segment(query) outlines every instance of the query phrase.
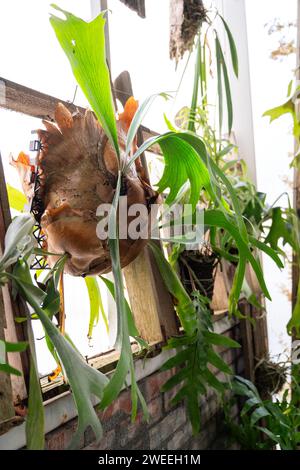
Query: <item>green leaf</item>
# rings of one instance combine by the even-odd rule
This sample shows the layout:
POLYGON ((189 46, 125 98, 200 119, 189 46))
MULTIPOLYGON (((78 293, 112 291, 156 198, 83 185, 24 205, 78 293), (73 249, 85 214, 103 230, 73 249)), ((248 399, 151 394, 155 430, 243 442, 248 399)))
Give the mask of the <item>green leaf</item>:
POLYGON ((120 262, 119 243, 117 220, 117 213, 121 184, 122 175, 120 171, 118 175, 117 185, 109 217, 109 240, 110 254, 112 262, 112 269, 114 278, 115 290, 115 297, 117 309, 118 323, 117 337, 115 347, 121 349, 120 356, 115 372, 104 390, 103 398, 100 404, 101 409, 103 409, 115 400, 119 394, 123 386, 128 373, 130 371, 131 383, 132 411, 132 420, 136 415, 138 397, 139 398, 147 420, 149 416, 144 400, 136 382, 135 373, 128 327, 128 313, 126 310, 126 300, 124 294, 124 289, 123 280, 120 262))
POLYGON ((193 435, 195 435, 199 433, 201 425, 200 412, 197 386, 193 386, 190 390, 186 397, 187 407, 188 416, 192 425, 193 435))
POLYGON ((290 97, 292 90, 293 83, 293 79, 291 80, 290 81, 288 85, 287 92, 287 97, 290 97))
POLYGON ((16 369, 8 364, 6 360, 6 353, 18 352, 22 352, 26 350, 28 343, 27 341, 21 341, 18 343, 10 343, 9 341, 5 341, 1 339, 0 340, 0 371, 5 373, 7 374, 11 374, 20 376, 23 374, 17 369, 16 369))
POLYGON ((90 315, 88 333, 88 337, 91 338, 93 329, 98 323, 99 319, 99 313, 101 312, 102 317, 104 321, 106 328, 107 332, 109 328, 108 325, 108 321, 104 310, 101 296, 101 292, 96 278, 87 275, 84 279, 88 292, 90 303, 90 315))
POLYGON ((214 345, 223 346, 227 348, 240 348, 241 346, 239 343, 232 339, 226 336, 212 332, 208 331, 204 331, 203 334, 208 341, 210 343, 214 345))
POLYGON ((235 378, 234 383, 240 385, 238 386, 244 387, 245 392, 246 390, 250 391, 252 396, 255 395, 253 396, 259 397, 259 394, 257 389, 253 383, 249 380, 244 378, 244 377, 239 376, 235 376, 235 378))
POLYGON ((43 401, 41 389, 36 356, 34 336, 30 319, 30 315, 28 311, 26 311, 27 320, 27 333, 30 349, 30 363, 29 386, 28 407, 28 411, 26 419, 26 428, 25 426, 27 450, 43 450, 45 442, 44 433, 45 432, 44 427, 45 423, 43 401))
POLYGON ((179 384, 185 379, 186 379, 189 374, 189 369, 185 368, 177 372, 169 379, 168 379, 166 383, 162 386, 161 391, 164 392, 171 390, 173 387, 179 384))
POLYGON ((206 369, 202 371, 202 374, 208 384, 222 394, 227 386, 227 384, 220 381, 214 376, 210 370, 206 368, 206 369))
POLYGON ((249 236, 249 240, 252 244, 252 245, 256 247, 267 254, 268 256, 272 258, 279 268, 284 268, 284 264, 283 263, 274 249, 270 248, 269 246, 255 238, 251 236, 249 236))
POLYGON ((216 54, 217 75, 217 85, 218 99, 217 97, 218 103, 218 109, 219 125, 219 129, 220 135, 222 131, 223 117, 223 89, 222 84, 221 65, 221 61, 222 59, 220 54, 220 50, 216 43, 216 48, 215 46, 216 54))
POLYGON ((187 361, 190 357, 191 353, 189 349, 187 348, 179 352, 174 356, 165 362, 161 368, 162 371, 169 370, 167 369, 172 369, 173 367, 177 367, 181 365, 187 361))
POLYGON ((232 64, 236 77, 238 78, 238 56, 235 42, 233 36, 227 23, 223 17, 223 16, 219 14, 219 16, 221 19, 224 25, 227 35, 229 43, 231 56, 232 64))
POLYGON ((194 210, 199 198, 200 192, 202 188, 207 189, 213 197, 211 186, 209 172, 203 160, 207 159, 205 144, 198 138, 198 147, 196 151, 194 147, 186 142, 183 137, 186 133, 168 132, 159 136, 148 139, 144 144, 142 144, 134 155, 129 161, 124 170, 125 173, 139 155, 156 143, 160 145, 162 151, 164 156, 165 164, 163 175, 158 184, 158 190, 161 192, 170 187, 170 192, 166 200, 166 204, 171 204, 176 198, 179 191, 186 182, 189 181, 191 190, 190 201, 194 210), (199 158, 199 152, 204 152, 203 158, 199 158), (201 146, 199 142, 202 142, 201 146))
POLYGON ((266 296, 270 299, 270 295, 266 286, 263 275, 262 269, 260 265, 259 260, 254 257, 247 243, 242 238, 239 229, 225 217, 224 213, 218 210, 207 210, 204 214, 204 220, 206 225, 222 228, 229 232, 235 241, 239 252, 239 261, 235 275, 230 297, 230 306, 232 307, 231 311, 234 313, 236 305, 239 299, 245 272, 246 265, 246 261, 249 261, 252 266, 262 290, 266 296))
POLYGON ((167 99, 168 95, 164 93, 158 93, 148 96, 144 101, 139 107, 136 112, 133 118, 131 123, 127 134, 126 145, 126 155, 130 154, 132 143, 140 125, 141 124, 149 109, 157 97, 162 97, 167 99))
POLYGON ((28 202, 25 196, 22 192, 8 184, 7 185, 7 192, 9 201, 9 205, 11 208, 21 212, 24 210, 24 207, 27 203, 28 202))
POLYGON ((1 372, 18 376, 22 376, 22 373, 18 370, 6 363, 5 364, 1 363, 0 364, 0 372, 1 372))
POLYGON ((288 220, 289 219, 283 217, 283 210, 279 207, 275 207, 272 210, 271 218, 272 216, 272 224, 268 234, 265 239, 265 243, 271 245, 272 249, 278 251, 278 242, 281 238, 284 246, 287 242, 296 252, 298 247, 293 236, 292 221, 288 220))
POLYGON ((210 180, 210 185, 206 188, 211 198, 215 203, 220 202, 220 209, 228 213, 229 209, 221 198, 220 191, 218 187, 218 179, 220 179, 225 186, 231 198, 235 218, 241 235, 244 240, 248 242, 248 236, 246 227, 244 222, 239 200, 235 190, 228 179, 211 157, 210 159, 202 140, 194 134, 186 132, 176 134, 182 139, 188 142, 195 150, 209 172, 210 180))
POLYGON ((4 241, 4 252, 0 260, 0 270, 5 268, 15 263, 21 254, 24 254, 29 251, 32 247, 32 236, 31 238, 32 229, 35 223, 34 218, 29 214, 21 214, 14 218, 7 230, 4 241))
POLYGON ((264 433, 271 439, 277 443, 280 443, 280 438, 278 437, 271 431, 265 427, 263 427, 257 426, 257 430, 258 429, 264 433))
POLYGON ((292 315, 287 325, 287 331, 289 335, 295 334, 297 338, 300 338, 300 278, 298 282, 296 301, 294 306, 293 309, 292 315))
POLYGON ((105 24, 104 13, 102 13, 93 20, 88 23, 55 5, 51 6, 64 14, 66 20, 61 19, 51 13, 50 21, 60 44, 67 56, 71 65, 73 73, 78 83, 90 104, 106 134, 111 142, 118 156, 119 156, 119 150, 114 106, 112 96, 109 71, 106 63, 105 46, 105 24))
POLYGON ((177 132, 176 128, 173 125, 170 120, 165 113, 163 114, 164 120, 169 131, 176 132, 177 132))
POLYGON ((44 450, 44 414, 42 396, 38 374, 37 367, 35 361, 31 354, 30 359, 29 394, 28 403, 28 413, 26 419, 26 425, 27 447, 28 450, 44 450))
POLYGON ((259 405, 262 403, 261 399, 257 397, 253 397, 248 399, 243 407, 242 411, 241 412, 241 416, 243 416, 248 413, 248 411, 252 408, 257 405, 259 405))
POLYGON ((201 35, 199 30, 197 41, 196 52, 196 58, 194 76, 193 90, 191 106, 189 113, 188 124, 188 130, 194 132, 195 132, 195 118, 196 110, 198 102, 199 80, 201 73, 201 35))
POLYGON ((39 301, 40 296, 34 296, 35 291, 28 288, 28 284, 24 282, 15 275, 9 275, 18 285, 19 291, 24 298, 31 306, 42 322, 43 326, 55 348, 59 356, 70 384, 78 413, 78 428, 72 439, 71 448, 78 446, 81 437, 88 426, 90 426, 94 432, 97 440, 101 439, 102 433, 102 428, 93 406, 92 396, 95 396, 101 399, 104 387, 108 381, 106 376, 88 365, 81 356, 61 334, 40 306, 39 301))
MULTIPOLYGON (((26 341, 21 341, 17 343, 8 342, 3 340, 0 340, 0 349, 5 348, 3 349, 7 351, 5 352, 22 352, 26 350, 28 346, 28 342, 26 341)), ((0 364, 1 362, 1 353, 0 355, 0 364)))
POLYGON ((194 305, 173 268, 170 265, 164 256, 160 248, 154 243, 150 241, 149 245, 153 253, 159 270, 166 286, 168 290, 177 301, 176 310, 182 326, 188 336, 192 336, 195 332, 197 328, 197 319, 194 305))
POLYGON ((232 369, 226 364, 219 354, 214 351, 211 348, 207 353, 207 358, 208 362, 221 371, 227 374, 232 375, 233 373, 232 369))
POLYGON ((281 105, 271 109, 267 110, 263 115, 264 116, 269 116, 270 118, 270 123, 285 114, 291 114, 293 121, 293 135, 297 138, 299 138, 300 134, 300 124, 297 118, 296 110, 295 109, 294 96, 292 96, 288 101, 281 105))
POLYGON ((256 408, 256 410, 252 413, 250 422, 253 427, 255 423, 256 425, 256 422, 265 417, 271 415, 265 407, 258 407, 260 408, 256 408))
POLYGON ((191 189, 190 198, 189 202, 194 209, 199 199, 201 189, 206 188, 210 186, 210 180, 208 170, 203 164, 195 150, 183 140, 175 134, 169 135, 164 139, 161 139, 159 143, 165 159, 165 166, 163 174, 158 184, 158 190, 161 194, 166 188, 170 188, 170 192, 166 200, 166 204, 171 204, 175 199, 179 191, 186 181, 189 180, 191 189))
POLYGON ((232 129, 233 117, 233 112, 231 94, 230 85, 227 68, 223 53, 217 33, 216 34, 216 47, 218 59, 220 62, 222 69, 223 73, 223 77, 225 90, 227 107, 228 129, 228 134, 230 135, 232 129))

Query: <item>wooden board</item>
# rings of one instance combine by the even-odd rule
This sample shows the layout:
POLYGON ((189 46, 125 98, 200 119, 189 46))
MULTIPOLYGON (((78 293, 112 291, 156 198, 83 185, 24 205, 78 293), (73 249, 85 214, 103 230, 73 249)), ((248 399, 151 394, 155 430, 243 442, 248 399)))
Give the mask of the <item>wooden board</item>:
MULTIPOLYGON (((85 109, 70 102, 53 97, 0 77, 0 90, 1 94, 0 103, 0 108, 2 108, 20 113, 40 119, 54 121, 54 112, 57 104, 60 102, 66 106, 72 113, 78 111, 84 113, 85 109)), ((157 133, 141 125, 141 132, 144 140, 146 140, 158 134, 157 133)), ((160 146, 155 145, 148 150, 154 153, 161 154, 160 146)), ((132 94, 126 94, 127 98, 132 94)))
POLYGON ((160 325, 157 306, 158 302, 157 294, 151 271, 151 265, 149 260, 149 256, 145 248, 134 261, 128 266, 123 269, 126 285, 131 306, 136 325, 140 335, 144 339, 150 344, 161 342, 163 338, 160 325))

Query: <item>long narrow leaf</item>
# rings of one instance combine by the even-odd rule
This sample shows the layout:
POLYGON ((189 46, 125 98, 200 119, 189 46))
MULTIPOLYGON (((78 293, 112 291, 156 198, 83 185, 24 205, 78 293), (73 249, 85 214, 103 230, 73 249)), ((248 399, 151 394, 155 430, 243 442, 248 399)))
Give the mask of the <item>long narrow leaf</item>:
POLYGON ((225 30, 227 34, 228 39, 230 48, 231 57, 233 69, 236 76, 238 79, 238 73, 239 69, 238 64, 238 56, 235 42, 233 36, 229 27, 223 16, 219 14, 219 16, 221 19, 225 28, 225 30))
POLYGON ((105 20, 102 13, 89 23, 62 9, 55 5, 51 6, 64 14, 66 20, 61 19, 52 14, 50 17, 50 22, 56 34, 58 41, 66 54, 70 63, 74 75, 78 83, 90 104, 105 132, 119 156, 119 150, 114 106, 112 96, 109 73, 106 61, 105 50, 105 20))
POLYGON ((222 68, 224 84, 226 97, 227 107, 228 132, 230 136, 230 134, 232 129, 233 117, 233 113, 232 102, 230 85, 227 68, 220 42, 217 33, 216 34, 216 47, 217 51, 218 59, 220 62, 222 68))

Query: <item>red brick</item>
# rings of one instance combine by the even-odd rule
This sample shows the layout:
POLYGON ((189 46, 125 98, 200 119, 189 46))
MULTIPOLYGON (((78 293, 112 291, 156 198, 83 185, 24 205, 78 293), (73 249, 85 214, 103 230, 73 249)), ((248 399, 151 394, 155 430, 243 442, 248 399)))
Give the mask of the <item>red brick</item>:
POLYGON ((182 405, 182 407, 176 409, 172 411, 161 421, 156 424, 151 428, 149 432, 150 436, 150 448, 152 449, 159 448, 162 441, 167 439, 171 435, 186 422, 186 416, 185 409, 182 405))
POLYGON ((117 400, 116 404, 116 408, 118 411, 122 411, 126 414, 130 415, 132 407, 131 402, 130 390, 126 390, 122 392, 117 400))
POLYGON ((83 450, 109 450, 113 448, 113 442, 115 438, 115 430, 113 430, 105 432, 102 438, 99 443, 94 442, 84 448, 83 450))
POLYGON ((162 396, 158 396, 158 397, 153 400, 152 400, 147 404, 150 417, 150 424, 152 424, 156 422, 162 418, 163 414, 163 403, 162 396))
POLYGON ((147 402, 150 401, 155 398, 161 394, 161 388, 170 377, 174 374, 174 370, 170 370, 168 371, 164 371, 153 374, 147 378, 145 385, 146 393, 146 397, 147 402))
MULTIPOLYGON (((77 419, 63 425, 51 432, 46 435, 45 444, 46 449, 51 450, 63 450, 67 449, 70 444, 75 432, 77 428, 77 419)), ((84 437, 82 436, 79 446, 79 448, 83 447, 84 443, 84 437)))

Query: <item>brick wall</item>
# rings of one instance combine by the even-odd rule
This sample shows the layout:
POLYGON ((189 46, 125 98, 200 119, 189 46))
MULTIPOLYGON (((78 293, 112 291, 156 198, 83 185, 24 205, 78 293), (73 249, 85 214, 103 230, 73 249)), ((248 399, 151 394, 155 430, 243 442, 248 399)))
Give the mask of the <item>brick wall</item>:
MULTIPOLYGON (((148 405, 150 416, 150 423, 145 423, 140 412, 135 423, 131 423, 130 415, 131 409, 130 390, 124 390, 116 401, 103 412, 98 413, 104 429, 104 435, 100 443, 96 445, 91 431, 87 430, 81 444, 81 449, 97 449, 101 450, 122 449, 160 449, 165 450, 184 449, 195 449, 222 448, 226 447, 226 437, 224 433, 223 419, 218 396, 210 390, 207 396, 201 398, 202 430, 198 436, 193 437, 191 428, 183 403, 172 407, 170 402, 177 390, 160 394, 160 388, 171 375, 170 371, 162 372, 158 371, 140 381, 139 385, 148 405)), ((65 449, 68 445, 77 426, 76 418, 53 431, 46 436, 46 448, 51 449, 65 449)), ((244 367, 243 350, 227 350, 223 348, 218 349, 226 362, 231 365, 236 374, 243 374, 244 367)), ((240 342, 240 335, 239 324, 224 333, 240 342)), ((236 415, 239 411, 235 408, 231 411, 236 415)), ((222 374, 216 375, 222 380, 222 374)))

